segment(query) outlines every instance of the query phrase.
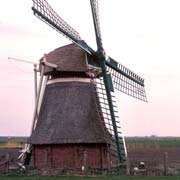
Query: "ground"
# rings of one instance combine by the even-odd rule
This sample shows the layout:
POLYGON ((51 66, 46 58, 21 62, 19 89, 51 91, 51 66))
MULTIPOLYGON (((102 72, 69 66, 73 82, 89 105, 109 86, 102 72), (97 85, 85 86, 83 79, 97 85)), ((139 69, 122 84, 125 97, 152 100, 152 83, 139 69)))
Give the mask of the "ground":
POLYGON ((178 137, 133 137, 131 138, 127 138, 126 140, 127 144, 127 148, 130 164, 132 166, 138 166, 139 161, 140 162, 145 162, 146 168, 149 169, 162 169, 164 168, 164 164, 165 152, 167 155, 167 162, 169 169, 170 173, 180 173, 180 138, 178 137))
MULTIPOLYGON (((179 174, 180 176, 180 137, 161 138, 161 137, 134 137, 130 138, 126 139, 129 161, 130 161, 131 170, 133 167, 138 166, 138 162, 144 161, 147 169, 148 175, 161 175, 163 174, 164 164, 164 153, 167 152, 168 154, 168 172, 171 174, 179 174)), ((3 140, 0 139, 0 161, 2 157, 8 153, 10 154, 10 158, 16 159, 18 156, 19 152, 23 145, 24 141, 17 141, 13 139, 7 141, 3 140)), ((119 178, 120 179, 124 180, 128 179, 137 180, 137 177, 138 176, 132 177, 121 177, 116 176, 112 177, 104 177, 105 180, 111 179, 115 180, 119 178)), ((61 179, 59 180, 69 179, 76 180, 76 177, 57 177, 53 176, 55 177, 45 177, 45 179, 53 179, 61 179)), ((148 180, 158 180, 162 179, 161 177, 157 177, 153 179, 153 177, 148 177, 146 178, 142 177, 138 177, 141 180, 147 179, 148 180)), ((168 177, 162 177, 166 180, 166 179, 173 180, 180 179, 180 177, 170 176, 168 177)), ((20 180, 31 179, 33 180, 34 177, 18 177, 20 180)), ((7 177, 0 176, 0 180, 4 178, 4 180, 9 180, 14 179, 11 177, 7 177)), ((99 179, 93 178, 91 179, 93 180, 97 180, 99 179)), ((39 177, 39 179, 44 179, 41 177, 39 177)), ((100 179, 103 177, 97 177, 100 179)), ((15 177, 14 177, 15 180, 17 178, 15 177)), ((82 179, 86 179, 88 178, 84 178, 82 179)), ((35 178, 38 179, 38 177, 35 178)))
POLYGON ((96 176, 92 177, 76 176, 17 176, 13 175, 15 176, 0 176, 0 179, 3 180, 36 180, 179 180, 180 178, 180 176, 163 176, 159 177, 155 176, 151 177, 153 176, 148 177, 144 176, 111 176, 96 176))

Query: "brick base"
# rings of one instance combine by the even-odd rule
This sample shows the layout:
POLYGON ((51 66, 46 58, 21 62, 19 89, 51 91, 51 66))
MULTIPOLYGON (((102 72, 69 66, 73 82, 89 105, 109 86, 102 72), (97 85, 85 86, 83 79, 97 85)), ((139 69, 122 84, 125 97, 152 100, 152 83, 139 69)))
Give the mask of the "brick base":
POLYGON ((34 145, 33 148, 33 155, 34 167, 39 168, 52 168, 73 169, 81 169, 82 167, 87 168, 92 168, 101 169, 108 168, 109 166, 109 155, 106 144, 66 144, 64 145, 34 145))

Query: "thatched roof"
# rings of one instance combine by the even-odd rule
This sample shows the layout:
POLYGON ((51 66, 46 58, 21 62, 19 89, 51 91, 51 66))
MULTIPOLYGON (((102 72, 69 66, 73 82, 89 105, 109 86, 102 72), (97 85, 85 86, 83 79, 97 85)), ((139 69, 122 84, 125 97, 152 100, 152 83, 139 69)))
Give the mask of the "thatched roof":
POLYGON ((55 82, 57 83, 48 84, 46 87, 44 96, 36 128, 29 140, 30 143, 35 144, 53 144, 76 143, 106 143, 103 123, 101 123, 101 119, 97 107, 97 100, 95 96, 96 95, 93 88, 93 84, 90 82, 55 82))
MULTIPOLYGON (((58 48, 47 54, 46 55, 46 61, 50 63, 56 64, 58 66, 56 70, 57 73, 58 71, 65 72, 86 72, 88 71, 88 67, 86 54, 84 50, 83 50, 75 44, 71 44, 58 48)), ((54 69, 46 67, 45 70, 45 74, 51 73, 54 72, 54 69)))

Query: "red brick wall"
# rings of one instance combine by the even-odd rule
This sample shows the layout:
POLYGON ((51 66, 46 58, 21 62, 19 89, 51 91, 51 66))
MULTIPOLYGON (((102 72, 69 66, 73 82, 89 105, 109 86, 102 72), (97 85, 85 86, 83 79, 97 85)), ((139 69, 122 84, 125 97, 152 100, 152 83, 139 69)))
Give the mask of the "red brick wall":
POLYGON ((54 146, 50 147, 52 148, 52 167, 53 167, 57 168, 55 167, 68 168, 73 168, 74 166, 75 161, 74 154, 74 148, 71 146, 60 146, 56 145, 58 146, 54 146))
POLYGON ((107 146, 104 144, 83 144, 79 145, 75 144, 70 145, 66 144, 67 145, 34 145, 34 154, 34 166, 40 168, 46 167, 53 168, 60 168, 65 169, 72 168, 79 169, 83 166, 85 166, 91 168, 107 168, 109 163, 108 159, 107 146))

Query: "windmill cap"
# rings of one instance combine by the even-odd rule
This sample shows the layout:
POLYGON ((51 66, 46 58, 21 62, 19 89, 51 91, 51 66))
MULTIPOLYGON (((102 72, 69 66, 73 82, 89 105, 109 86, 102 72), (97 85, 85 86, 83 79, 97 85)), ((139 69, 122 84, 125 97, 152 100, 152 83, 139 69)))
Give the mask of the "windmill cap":
MULTIPOLYGON (((56 49, 52 51, 45 55, 46 62, 55 66, 45 66, 45 75, 50 74, 50 75, 54 74, 58 74, 60 72, 76 72, 85 73, 90 71, 94 72, 96 72, 91 70, 94 69, 98 69, 88 64, 87 56, 86 52, 75 44, 74 43, 56 49)), ((40 60, 40 66, 42 65, 43 59, 42 57, 40 60)))
POLYGON ((47 75, 56 75, 61 74, 61 76, 63 72, 67 74, 68 72, 71 73, 79 73, 83 74, 83 73, 87 76, 97 76, 101 73, 101 69, 97 67, 97 64, 95 63, 91 63, 93 58, 82 49, 75 44, 74 43, 56 49, 50 52, 40 59, 40 70, 43 63, 44 64, 45 64, 45 71, 44 74, 47 75), (44 62, 44 58, 45 60, 46 63, 45 63, 44 62), (48 65, 49 63, 50 65, 50 66, 48 65))

